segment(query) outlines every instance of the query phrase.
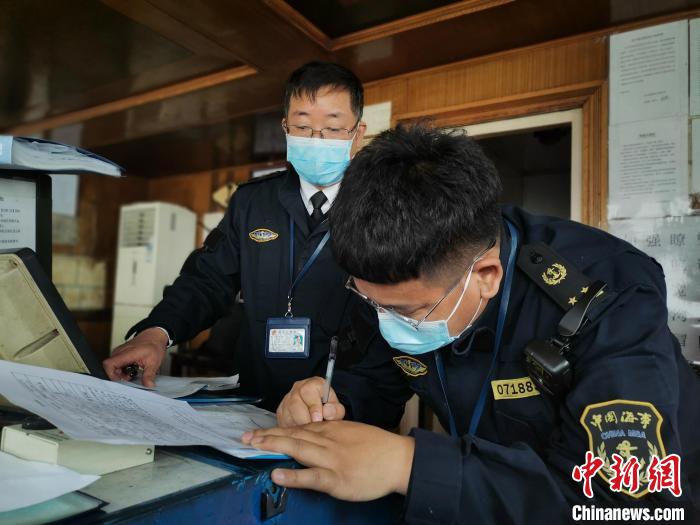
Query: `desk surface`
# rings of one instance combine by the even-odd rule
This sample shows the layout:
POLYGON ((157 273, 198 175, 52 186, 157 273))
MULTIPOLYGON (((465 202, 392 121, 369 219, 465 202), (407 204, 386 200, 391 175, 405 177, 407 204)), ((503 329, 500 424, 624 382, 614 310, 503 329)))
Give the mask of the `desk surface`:
POLYGON ((154 462, 107 474, 80 492, 106 503, 99 509, 58 521, 53 521, 46 516, 65 516, 65 503, 57 500, 36 506, 36 513, 30 506, 17 515, 23 519, 12 524, 27 523, 56 523, 76 525, 101 524, 144 524, 190 525, 196 523, 250 525, 257 524, 338 523, 359 525, 397 522, 404 499, 396 495, 371 502, 357 503, 344 502, 313 491, 292 490, 288 491, 273 484, 270 478, 270 471, 278 465, 295 466, 292 460, 240 460, 206 447, 157 447, 154 462))
POLYGON ((231 475, 230 471, 181 455, 164 447, 157 447, 154 462, 107 474, 81 491, 108 503, 101 509, 107 513, 113 513, 120 510, 163 498, 169 495, 188 490, 231 475))

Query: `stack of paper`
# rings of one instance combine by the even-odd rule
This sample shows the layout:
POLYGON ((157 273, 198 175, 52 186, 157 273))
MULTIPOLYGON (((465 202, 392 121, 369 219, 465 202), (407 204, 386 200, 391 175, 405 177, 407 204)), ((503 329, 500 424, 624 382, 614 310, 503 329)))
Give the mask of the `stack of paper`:
POLYGON ((285 456, 265 453, 239 442, 246 430, 277 425, 274 414, 252 406, 236 405, 226 409, 230 414, 223 418, 220 411, 212 415, 196 411, 185 402, 172 399, 146 391, 84 375, 4 361, 0 361, 0 393, 13 403, 46 419, 72 438, 118 444, 149 444, 174 446, 197 445, 208 445, 240 458, 281 457, 285 456))

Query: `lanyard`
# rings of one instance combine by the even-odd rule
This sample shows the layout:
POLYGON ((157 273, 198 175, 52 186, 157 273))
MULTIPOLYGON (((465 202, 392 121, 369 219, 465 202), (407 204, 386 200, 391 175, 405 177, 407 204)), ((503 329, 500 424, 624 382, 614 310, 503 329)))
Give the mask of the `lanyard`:
POLYGON ((295 227, 293 218, 290 214, 290 241, 289 256, 290 278, 290 286, 288 294, 288 308, 285 317, 293 317, 292 310, 293 293, 295 288, 303 278, 316 260, 327 243, 330 237, 330 230, 326 233, 311 256, 302 268, 296 278, 294 278, 294 262, 295 240, 294 242, 295 232, 295 227))
MULTIPOLYGON (((489 370, 478 397, 470 423, 468 433, 472 435, 476 433, 480 419, 484 409, 490 380, 494 370, 501 345, 501 341, 507 312, 512 284, 518 239, 518 232, 510 222, 505 220, 511 236, 510 245, 510 251, 505 275, 503 292, 500 300, 493 355, 489 370)), ((453 437, 458 437, 457 430, 453 414, 450 408, 446 390, 445 371, 443 360, 439 351, 434 351, 435 361, 449 417, 450 432, 453 437)))

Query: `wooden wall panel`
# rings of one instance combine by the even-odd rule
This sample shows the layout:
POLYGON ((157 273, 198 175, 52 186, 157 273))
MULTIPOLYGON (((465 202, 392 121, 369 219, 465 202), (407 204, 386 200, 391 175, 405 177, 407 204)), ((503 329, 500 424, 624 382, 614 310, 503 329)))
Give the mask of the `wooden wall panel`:
POLYGON ((595 81, 601 82, 606 80, 608 74, 607 37, 594 36, 586 38, 575 38, 529 47, 447 65, 366 84, 366 100, 368 104, 391 100, 393 116, 398 120, 426 116, 432 116, 448 111, 453 111, 480 101, 492 100, 595 81))
POLYGON ((150 179, 148 183, 148 200, 155 201, 162 201, 177 204, 187 208, 200 215, 210 211, 210 207, 212 188, 212 172, 201 173, 150 179))

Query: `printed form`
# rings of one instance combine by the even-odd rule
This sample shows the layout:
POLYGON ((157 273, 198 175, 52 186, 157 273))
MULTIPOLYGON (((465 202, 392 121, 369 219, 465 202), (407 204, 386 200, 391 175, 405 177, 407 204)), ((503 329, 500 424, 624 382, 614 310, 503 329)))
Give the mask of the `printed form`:
POLYGON ((13 403, 44 418, 74 439, 87 440, 116 444, 150 444, 171 446, 208 445, 240 458, 285 457, 260 451, 241 443, 240 438, 246 430, 276 426, 275 414, 250 406, 236 405, 227 410, 229 417, 222 417, 221 410, 196 411, 189 404, 139 389, 85 375, 26 365, 0 360, 0 393, 13 403))

